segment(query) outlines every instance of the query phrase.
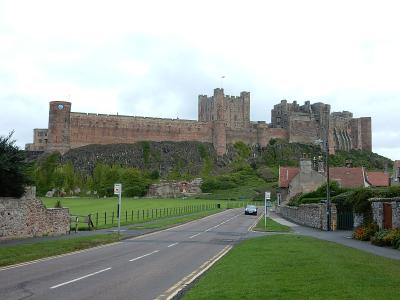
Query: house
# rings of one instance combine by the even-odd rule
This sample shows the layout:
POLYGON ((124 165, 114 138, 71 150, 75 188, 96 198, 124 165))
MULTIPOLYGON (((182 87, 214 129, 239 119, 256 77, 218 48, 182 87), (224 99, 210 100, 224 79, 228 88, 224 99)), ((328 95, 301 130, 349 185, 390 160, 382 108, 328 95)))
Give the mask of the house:
POLYGON ((279 180, 278 184, 279 190, 277 194, 278 201, 278 205, 287 203, 286 202, 290 199, 296 195, 301 193, 305 193, 313 191, 323 184, 326 180, 325 176, 316 171, 312 169, 312 165, 311 161, 303 158, 300 162, 300 168, 279 167, 279 180))
POLYGON ((374 171, 376 172, 367 172, 366 175, 366 179, 367 183, 371 186, 378 187, 385 187, 390 186, 390 179, 389 175, 383 172, 378 172, 374 171))
MULTIPOLYGON (((326 174, 313 170, 311 160, 300 160, 300 168, 292 167, 280 167, 279 171, 278 192, 277 190, 278 205, 285 204, 294 196, 300 193, 305 193, 313 191, 326 182, 326 174)), ((330 180, 338 182, 340 186, 345 188, 378 187, 385 187, 390 185, 389 176, 383 172, 366 172, 363 167, 330 167, 330 180)))

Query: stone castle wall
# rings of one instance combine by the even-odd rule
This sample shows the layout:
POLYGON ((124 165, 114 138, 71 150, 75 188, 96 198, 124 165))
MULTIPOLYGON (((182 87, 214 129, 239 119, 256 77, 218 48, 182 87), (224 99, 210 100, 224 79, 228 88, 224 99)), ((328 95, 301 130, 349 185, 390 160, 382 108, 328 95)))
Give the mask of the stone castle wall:
POLYGON ((187 120, 171 119, 163 119, 109 115, 104 115, 77 113, 71 113, 70 132, 70 147, 74 148, 90 144, 106 144, 129 143, 135 143, 141 141, 173 141, 177 142, 182 141, 189 141, 212 142, 212 124, 208 123, 187 120))
POLYGON ((0 240, 31 237, 37 237, 47 235, 57 235, 66 234, 70 228, 69 208, 51 208, 47 209, 43 204, 41 200, 37 199, 35 195, 35 188, 29 188, 23 197, 17 199, 15 198, 5 197, 0 198, 0 240))
POLYGON ((92 144, 109 144, 134 143, 142 141, 170 141, 174 142, 189 141, 212 143, 218 155, 225 155, 228 145, 240 141, 253 145, 257 144, 264 148, 272 138, 280 138, 293 142, 312 144, 317 140, 326 138, 326 129, 329 125, 329 140, 331 153, 338 149, 342 150, 359 149, 372 151, 371 136, 371 118, 365 118, 353 119, 351 112, 330 113, 330 106, 323 103, 312 104, 308 101, 302 106, 296 102, 288 103, 285 99, 275 106, 271 113, 271 125, 261 122, 250 122, 250 92, 241 92, 239 96, 226 96, 223 89, 216 88, 212 97, 200 95, 198 99, 198 121, 192 120, 167 119, 71 112, 71 102, 55 101, 50 102, 48 129, 35 129, 34 143, 26 146, 26 150, 38 150, 66 152, 70 149, 92 144))
POLYGON ((275 105, 271 112, 271 127, 287 129, 289 136, 289 142, 296 142, 309 144, 319 139, 325 140, 327 135, 327 128, 329 128, 328 136, 331 154, 336 150, 347 150, 356 149, 372 151, 371 118, 353 118, 353 114, 347 111, 330 113, 330 106, 323 103, 310 104, 307 100, 304 105, 300 105, 295 101, 289 104, 286 100, 282 100, 280 104, 275 105))

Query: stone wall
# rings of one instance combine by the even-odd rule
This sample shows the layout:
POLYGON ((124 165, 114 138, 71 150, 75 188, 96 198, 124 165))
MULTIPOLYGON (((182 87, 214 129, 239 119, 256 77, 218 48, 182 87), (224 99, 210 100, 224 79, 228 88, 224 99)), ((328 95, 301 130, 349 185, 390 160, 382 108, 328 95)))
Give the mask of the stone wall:
MULTIPOLYGON (((327 230, 327 221, 326 204, 320 203, 322 204, 308 204, 300 205, 299 207, 283 206, 278 207, 278 211, 282 217, 298 224, 318 229, 327 230)), ((332 216, 331 221, 331 230, 336 230, 337 224, 337 212, 336 207, 333 203, 331 206, 331 212, 332 216)))
POLYGON ((47 235, 59 235, 67 233, 70 228, 69 208, 54 208, 46 209, 41 200, 36 198, 35 193, 35 187, 32 188, 28 188, 24 196, 18 199, 8 197, 0 198, 0 240, 42 236, 47 235))
POLYGON ((384 211, 383 204, 386 203, 390 203, 392 208, 392 228, 400 228, 400 197, 395 197, 393 198, 374 198, 368 199, 370 200, 372 209, 373 217, 374 222, 377 223, 380 229, 383 229, 384 219, 384 211))

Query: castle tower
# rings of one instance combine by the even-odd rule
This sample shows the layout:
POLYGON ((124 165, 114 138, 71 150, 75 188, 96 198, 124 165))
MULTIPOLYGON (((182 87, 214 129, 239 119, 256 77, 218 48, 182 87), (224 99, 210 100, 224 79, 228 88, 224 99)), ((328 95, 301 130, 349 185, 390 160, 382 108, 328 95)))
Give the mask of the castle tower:
POLYGON ((49 113, 48 136, 48 144, 47 151, 58 151, 62 154, 69 150, 70 146, 70 121, 71 103, 63 101, 50 101, 49 113))
POLYGON ((219 88, 214 90, 214 101, 216 109, 216 120, 214 120, 212 125, 213 131, 213 144, 216 151, 219 156, 226 154, 226 126, 225 122, 224 99, 224 90, 219 88))

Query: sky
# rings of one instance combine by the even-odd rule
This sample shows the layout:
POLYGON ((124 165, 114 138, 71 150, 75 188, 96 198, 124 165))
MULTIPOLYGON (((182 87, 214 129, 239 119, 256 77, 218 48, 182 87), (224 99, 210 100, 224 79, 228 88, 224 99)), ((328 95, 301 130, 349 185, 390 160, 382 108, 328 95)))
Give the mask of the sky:
POLYGON ((0 0, 0 135, 4 136, 13 130, 17 145, 22 148, 33 139, 33 128, 47 128, 49 101, 72 101, 72 111, 188 119, 197 119, 198 94, 212 95, 214 88, 223 87, 227 95, 239 95, 241 91, 251 91, 251 121, 270 121, 270 111, 281 99, 329 103, 333 111, 352 111, 355 117, 372 117, 373 151, 393 159, 400 159, 400 134, 398 128, 400 109, 400 1, 339 1, 281 1, 189 1, 163 0, 129 1, 54 0, 42 1, 0 0))

